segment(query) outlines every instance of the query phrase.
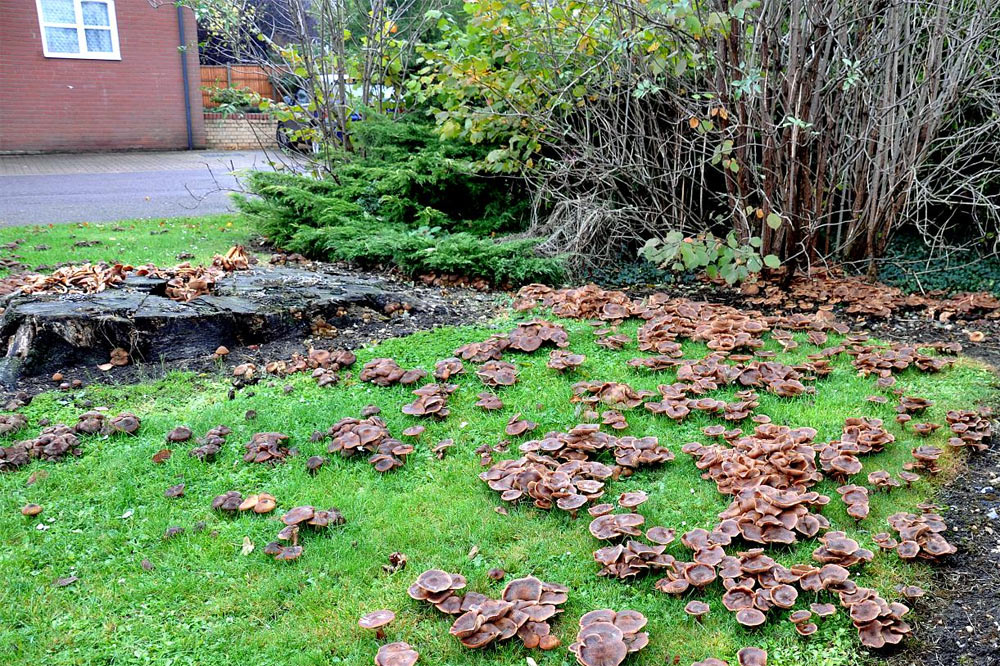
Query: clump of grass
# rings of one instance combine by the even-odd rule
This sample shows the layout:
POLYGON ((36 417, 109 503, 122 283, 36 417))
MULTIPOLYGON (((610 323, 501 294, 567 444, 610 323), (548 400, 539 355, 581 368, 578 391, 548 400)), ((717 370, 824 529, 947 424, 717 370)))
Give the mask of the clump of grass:
MULTIPOLYGON (((700 595, 713 609, 701 624, 682 612, 690 597, 672 598, 654 591, 655 576, 624 583, 597 577, 591 552, 600 545, 586 532, 589 519, 517 505, 502 516, 494 510, 503 502, 481 482, 477 446, 497 443, 510 416, 518 412, 540 424, 536 434, 573 427, 578 418, 569 400, 573 381, 615 379, 645 390, 674 380, 673 372, 648 374, 624 365, 636 352, 634 344, 619 353, 599 348, 586 323, 565 321, 573 350, 588 355, 581 370, 562 376, 546 368, 547 351, 507 357, 521 370, 518 385, 500 390, 506 408, 486 413, 472 405, 483 388, 472 372, 458 377, 447 420, 430 422, 404 468, 382 476, 363 460, 332 457, 315 477, 306 472, 305 458, 326 452, 324 443, 311 443, 308 436, 375 402, 395 435, 419 420, 402 414, 399 406, 412 400, 408 387, 381 388, 346 377, 338 385, 321 389, 306 375, 264 381, 227 399, 229 385, 223 376, 174 373, 159 381, 127 386, 91 386, 77 394, 46 393, 23 409, 33 426, 43 417, 72 424, 81 410, 73 401, 84 397, 113 411, 132 410, 144 420, 137 437, 86 437, 82 458, 61 464, 37 464, 0 477, 0 566, 6 582, 0 593, 0 651, 10 664, 148 663, 369 664, 379 644, 355 623, 362 614, 381 608, 395 609, 398 618, 387 630, 387 640, 410 642, 427 665, 520 666, 528 653, 542 664, 570 664, 568 653, 529 653, 511 644, 481 651, 466 651, 448 632, 450 619, 407 596, 406 589, 421 571, 433 567, 464 574, 471 589, 496 596, 504 584, 488 578, 490 568, 567 584, 571 590, 565 613, 551 623, 565 646, 574 638, 577 618, 594 608, 634 608, 649 617, 650 646, 628 659, 631 666, 688 663, 711 656, 729 659, 744 645, 768 648, 773 665, 847 666, 869 662, 845 613, 821 621, 818 635, 803 640, 777 611, 759 631, 745 631, 721 605, 718 581, 700 595), (297 504, 340 508, 348 524, 307 541, 304 556, 294 563, 278 563, 259 552, 281 527, 275 516, 297 504), (199 434, 220 423, 234 428, 217 462, 205 464, 187 456, 188 445, 177 445, 167 463, 155 465, 150 456, 164 446, 164 434, 180 423, 199 434), (256 431, 285 431, 301 455, 276 468, 243 463, 241 445, 256 431), (210 510, 211 497, 230 489, 275 494, 280 506, 274 517, 218 515, 210 510), (389 576, 380 568, 396 550, 408 555, 407 569, 389 576), (24 519, 18 509, 30 501, 46 507, 39 521, 24 519), (447 437, 456 443, 443 460, 434 458, 430 446, 447 437), (164 488, 184 481, 185 496, 166 500, 164 488), (187 528, 183 535, 164 541, 162 532, 172 524, 187 528), (73 574, 77 583, 57 589, 51 581, 73 574), (257 545, 254 553, 240 555, 245 536, 257 545), (245 411, 256 410, 256 420, 246 421, 245 411)), ((678 454, 675 461, 608 485, 606 499, 636 488, 651 494, 641 510, 650 526, 709 529, 728 502, 679 450, 686 441, 704 440, 700 428, 719 421, 699 412, 680 425, 639 409, 625 412, 631 426, 623 434, 654 435, 678 454)), ((874 380, 858 376, 845 357, 836 359, 833 375, 819 381, 817 393, 787 400, 764 392, 759 410, 778 423, 817 428, 819 442, 838 437, 846 416, 882 417, 897 439, 884 453, 864 457, 865 470, 900 470, 917 438, 894 423, 892 406, 866 402, 874 380)), ((908 370, 899 377, 907 392, 935 400, 926 420, 942 422, 947 409, 970 407, 994 381, 986 368, 962 359, 953 368, 934 376, 908 370)), ((392 356, 403 366, 429 369, 458 346, 514 325, 504 320, 489 328, 444 328, 358 350, 358 364, 377 356, 392 356)), ((834 498, 824 512, 835 526, 875 551, 870 534, 884 530, 886 516, 912 509, 936 490, 932 480, 871 499, 871 515, 859 524, 848 517, 831 481, 815 489, 834 498)), ((856 578, 892 599, 897 582, 925 582, 929 568, 881 553, 856 578)), ((815 540, 768 552, 785 565, 810 560, 815 540)), ((799 348, 785 354, 773 340, 766 343, 787 363, 801 361, 815 348, 798 334, 799 348)), ((706 346, 686 341, 685 357, 703 357, 706 346)), ((944 444, 945 427, 921 443, 944 444)), ((667 552, 690 559, 677 542, 667 552)), ((943 459, 949 469, 958 463, 950 450, 943 459)), ((638 324, 630 322, 621 330, 633 336, 638 324)), ((815 600, 802 594, 795 608, 815 600)), ((504 456, 518 456, 516 441, 504 456)))

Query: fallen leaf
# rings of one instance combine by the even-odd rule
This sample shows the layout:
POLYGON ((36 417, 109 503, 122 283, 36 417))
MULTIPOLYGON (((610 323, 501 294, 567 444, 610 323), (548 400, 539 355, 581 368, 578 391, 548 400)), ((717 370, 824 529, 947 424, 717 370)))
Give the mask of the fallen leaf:
POLYGON ((144 570, 149 571, 153 570, 154 566, 150 560, 145 558, 141 561, 141 565, 144 570))
POLYGON ((474 559, 479 552, 479 547, 475 544, 470 550, 468 554, 468 559, 472 560, 473 559, 474 559))
POLYGON ((100 370, 105 372, 109 371, 114 367, 113 364, 109 363, 103 363, 105 364, 100 364, 96 367, 100 370))
POLYGON ((172 455, 172 451, 169 449, 162 449, 156 453, 152 457, 153 463, 161 464, 167 461, 172 455))
POLYGON ((976 343, 981 342, 986 338, 985 334, 981 331, 972 331, 968 333, 968 339, 972 342, 976 343))
POLYGON ((131 517, 134 513, 134 509, 128 509, 121 515, 121 519, 127 519, 131 517))
POLYGON ((53 584, 56 587, 65 587, 74 583, 80 579, 74 575, 72 576, 57 579, 53 584))
POLYGON ((248 536, 244 536, 241 551, 241 555, 246 556, 252 553, 255 547, 254 543, 252 541, 248 536))

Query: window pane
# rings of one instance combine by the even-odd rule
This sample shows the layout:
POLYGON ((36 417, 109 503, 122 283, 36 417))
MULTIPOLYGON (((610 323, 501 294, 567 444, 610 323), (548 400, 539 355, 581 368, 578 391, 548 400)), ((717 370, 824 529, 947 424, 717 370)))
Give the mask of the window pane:
POLYGON ((111 34, 109 30, 93 29, 85 29, 86 44, 88 52, 112 52, 112 45, 111 34))
POLYGON ((43 18, 46 22, 63 23, 76 24, 76 19, 73 0, 42 0, 43 18))
POLYGON ((77 30, 72 28, 61 28, 45 27, 45 33, 46 43, 50 52, 61 53, 79 53, 79 44, 77 30))
POLYGON ((91 2, 81 2, 83 21, 86 26, 109 26, 110 24, 107 4, 103 2, 91 2))

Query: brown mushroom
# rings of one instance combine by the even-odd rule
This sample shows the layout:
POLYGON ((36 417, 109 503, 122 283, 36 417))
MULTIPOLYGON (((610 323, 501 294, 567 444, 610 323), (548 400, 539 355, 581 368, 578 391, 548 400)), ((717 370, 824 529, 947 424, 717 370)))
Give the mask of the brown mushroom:
POLYGON ((168 487, 164 492, 164 496, 167 498, 174 498, 183 496, 185 488, 185 484, 181 483, 173 486, 168 487))
POLYGON ((710 612, 710 607, 707 603, 697 600, 691 600, 684 606, 684 612, 701 622, 703 616, 710 612))
POLYGON ((21 508, 21 512, 23 516, 29 517, 33 517, 38 515, 43 512, 43 507, 38 504, 30 503, 21 508))
POLYGON ((510 437, 518 436, 531 431, 538 427, 536 422, 521 418, 521 413, 518 413, 510 418, 505 428, 505 433, 510 437))
POLYGON ((737 658, 739 666, 766 666, 768 653, 764 649, 756 647, 747 647, 738 651, 737 658))
POLYGON ((376 654, 375 661, 376 666, 413 666, 418 661, 419 655, 407 642, 396 642, 382 645, 376 654))
POLYGON ((503 408, 503 404, 499 397, 492 393, 486 392, 477 394, 478 400, 475 404, 476 406, 488 411, 501 409, 503 408))
POLYGON ((393 621, 396 617, 393 611, 386 609, 382 609, 366 614, 359 619, 358 625, 362 628, 376 631, 376 639, 381 640, 385 638, 384 627, 393 621))
POLYGON ((175 443, 184 442, 190 439, 192 435, 191 429, 184 425, 180 425, 171 430, 166 437, 167 441, 175 443))

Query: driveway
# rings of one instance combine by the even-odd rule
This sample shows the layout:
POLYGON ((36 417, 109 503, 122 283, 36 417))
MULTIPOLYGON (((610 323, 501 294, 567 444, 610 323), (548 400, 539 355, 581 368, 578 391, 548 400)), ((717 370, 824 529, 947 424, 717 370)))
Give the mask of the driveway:
POLYGON ((233 211, 228 193, 241 190, 235 173, 248 169, 270 169, 269 160, 287 161, 286 156, 260 151, 177 151, 171 152, 57 154, 33 155, 0 155, 0 226, 96 221, 114 221, 130 218, 149 218, 203 215, 233 211))

